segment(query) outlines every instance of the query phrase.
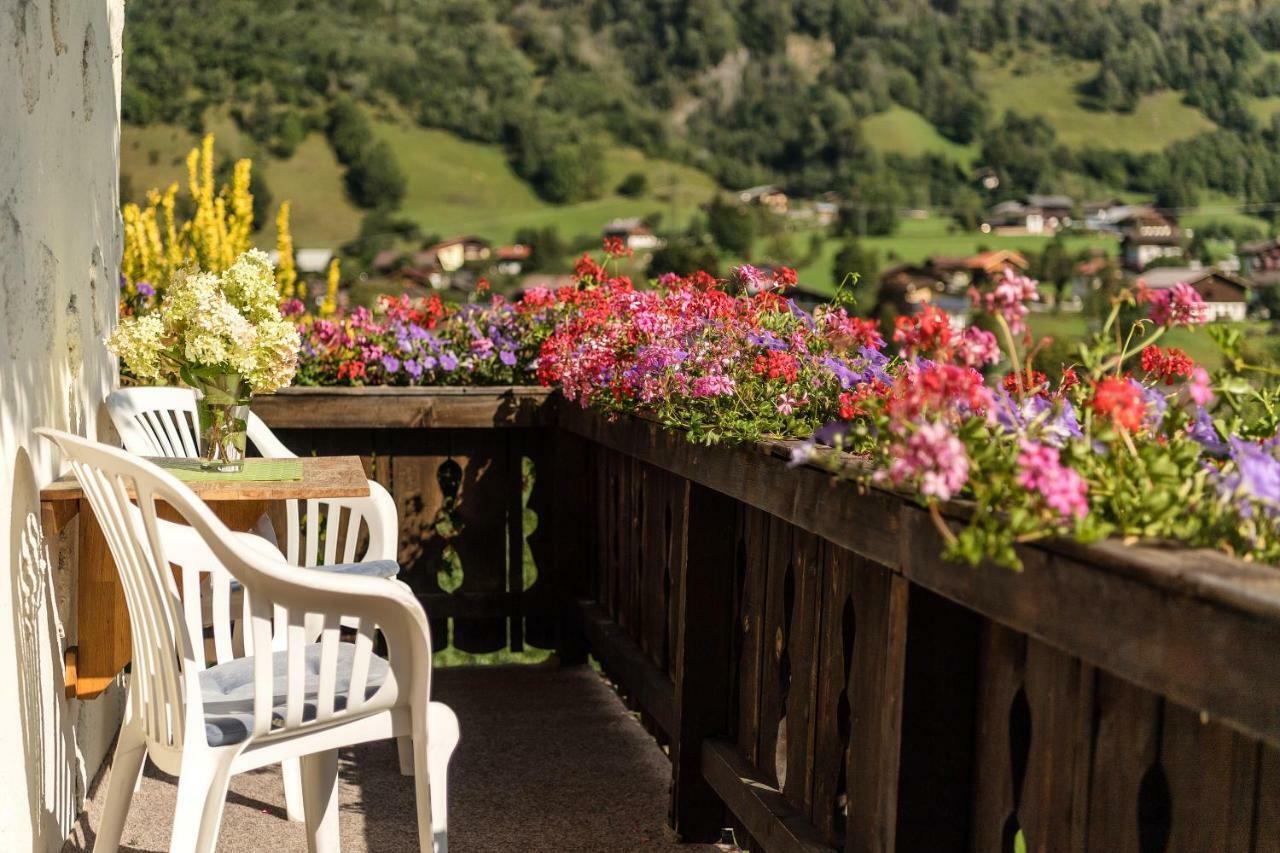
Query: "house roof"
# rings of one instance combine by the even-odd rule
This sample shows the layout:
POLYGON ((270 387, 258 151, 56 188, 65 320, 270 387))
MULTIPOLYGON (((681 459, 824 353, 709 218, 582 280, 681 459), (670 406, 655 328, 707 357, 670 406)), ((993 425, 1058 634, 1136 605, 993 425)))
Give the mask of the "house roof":
POLYGON ((501 261, 518 260, 523 260, 531 257, 531 250, 529 246, 522 244, 514 244, 512 245, 500 246, 495 249, 494 253, 497 259, 501 261))
POLYGON ((1014 215, 1020 215, 1026 212, 1026 206, 1021 201, 1010 199, 996 204, 989 209, 989 214, 993 216, 1014 215))
POLYGON ((1030 266, 1026 257, 1020 252, 1016 250, 991 250, 993 251, 982 252, 964 259, 965 266, 970 269, 980 269, 988 273, 998 272, 1007 266, 1013 266, 1025 271, 1030 266))
POLYGON ((1238 276, 1213 267, 1156 267, 1146 271, 1138 278, 1152 289, 1166 289, 1182 283, 1195 287, 1209 279, 1213 278, 1245 292, 1250 288, 1248 282, 1238 276))
POLYGON ((1064 195, 1045 195, 1031 194, 1026 197, 1027 206, 1043 208, 1073 208, 1075 203, 1072 198, 1064 195))
POLYGON ((1273 238, 1271 239, 1247 242, 1240 244, 1237 250, 1237 254, 1241 256, 1266 254, 1273 251, 1280 250, 1280 238, 1273 238))
POLYGON ((781 189, 778 186, 766 184, 767 185, 759 185, 740 190, 738 193, 739 198, 744 201, 749 201, 765 195, 780 193, 781 189))
POLYGON ((615 234, 626 234, 649 233, 650 229, 646 226, 640 218, 619 218, 608 221, 604 227, 604 232, 606 235, 615 234))
POLYGON ((428 251, 437 251, 441 249, 461 244, 466 245, 472 245, 489 246, 490 242, 478 236, 470 235, 464 235, 439 242, 427 248, 428 251))
POLYGON ((397 261, 401 257, 402 253, 394 249, 386 249, 377 253, 372 260, 371 266, 376 270, 386 270, 393 266, 397 261))

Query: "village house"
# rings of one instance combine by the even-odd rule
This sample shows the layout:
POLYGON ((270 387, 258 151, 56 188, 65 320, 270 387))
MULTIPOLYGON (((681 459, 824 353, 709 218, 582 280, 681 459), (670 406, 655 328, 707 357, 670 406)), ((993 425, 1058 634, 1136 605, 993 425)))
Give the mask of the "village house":
POLYGON ((654 234, 650 227, 638 218, 621 218, 612 220, 605 225, 603 233, 604 238, 617 238, 622 239, 626 247, 634 251, 651 251, 661 247, 664 242, 654 234))
POLYGON ((779 214, 784 214, 788 211, 789 201, 787 194, 778 187, 773 185, 759 185, 742 190, 737 193, 740 203, 758 205, 779 214))
POLYGON ((1045 232, 1045 218, 1041 208, 1029 206, 1018 200, 1006 200, 995 205, 989 209, 982 227, 982 232, 1041 234, 1045 232))
POLYGON ((992 250, 964 257, 933 256, 926 259, 925 266, 944 283, 946 292, 966 291, 973 284, 983 281, 991 281, 1003 274, 1006 269, 1024 272, 1029 269, 1030 263, 1022 253, 1015 250, 992 250))
POLYGON ((1273 287, 1280 283, 1280 239, 1274 238, 1265 240, 1243 243, 1239 246, 1237 252, 1241 266, 1240 273, 1256 287, 1273 287))
POLYGON ((875 310, 878 314, 885 307, 891 307, 899 315, 907 316, 917 313, 927 305, 935 306, 946 314, 953 329, 957 331, 962 330, 968 323, 972 304, 964 291, 948 292, 948 284, 937 272, 927 265, 901 264, 882 271, 880 277, 875 310))
POLYGON ((1215 267, 1157 267, 1143 273, 1138 280, 1153 290, 1167 289, 1183 282, 1190 286, 1203 298, 1207 317, 1211 320, 1243 321, 1246 317, 1250 291, 1248 283, 1238 276, 1215 267))
POLYGON ((531 257, 531 248, 523 243, 496 247, 492 255, 496 261, 495 268, 498 274, 512 276, 520 274, 531 257))
POLYGON ((1064 195, 1043 195, 1033 194, 1027 196, 1025 200, 1027 207, 1040 210, 1045 230, 1050 233, 1054 233, 1061 228, 1065 228, 1073 225, 1073 214, 1075 203, 1072 198, 1064 195))
POLYGON ((441 270, 447 274, 460 270, 465 263, 489 260, 491 253, 491 244, 482 238, 471 236, 464 236, 441 242, 429 247, 425 251, 433 253, 441 270))
POLYGON ((1147 208, 1134 213, 1116 223, 1122 236, 1121 255, 1125 267, 1134 271, 1142 271, 1155 260, 1168 257, 1181 258, 1183 254, 1181 230, 1170 220, 1155 210, 1147 208))

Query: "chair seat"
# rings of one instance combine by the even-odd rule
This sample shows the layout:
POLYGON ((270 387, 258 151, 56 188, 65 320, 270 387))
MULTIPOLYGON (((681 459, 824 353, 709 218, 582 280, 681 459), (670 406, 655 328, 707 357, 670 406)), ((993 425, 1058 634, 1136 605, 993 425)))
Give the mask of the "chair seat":
MULTIPOLYGON (((225 746, 243 742, 253 728, 254 658, 250 656, 229 661, 206 669, 199 674, 205 717, 207 740, 210 746, 225 746)), ((304 661, 304 694, 303 721, 315 720, 322 644, 314 643, 306 646, 304 661)), ((273 653, 273 727, 284 725, 287 688, 287 654, 284 650, 273 653)), ((346 707, 355 648, 352 643, 338 643, 335 711, 346 707)), ((366 698, 371 697, 385 681, 389 670, 387 660, 371 654, 367 679, 366 698)))
POLYGON ((346 563, 308 567, 314 570, 340 574, 368 576, 386 578, 396 578, 400 571, 400 565, 394 560, 370 560, 365 562, 346 563))
MULTIPOLYGON (((371 560, 362 562, 346 563, 306 567, 310 570, 341 574, 387 578, 396 578, 401 570, 399 564, 393 560, 371 560)), ((237 580, 231 579, 230 589, 235 592, 243 588, 237 580)))

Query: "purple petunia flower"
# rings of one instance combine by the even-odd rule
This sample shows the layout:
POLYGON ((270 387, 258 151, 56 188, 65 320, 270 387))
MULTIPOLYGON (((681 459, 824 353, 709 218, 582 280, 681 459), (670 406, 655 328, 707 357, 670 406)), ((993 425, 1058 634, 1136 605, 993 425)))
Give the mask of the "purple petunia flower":
POLYGON ((458 358, 451 352, 446 350, 442 352, 439 358, 440 367, 447 372, 451 372, 457 368, 458 364, 458 358))
POLYGON ((401 361, 394 356, 387 354, 382 357, 381 364, 388 373, 395 373, 401 368, 401 361))
POLYGON ((405 360, 404 367, 406 372, 415 380, 421 377, 423 370, 422 364, 418 361, 413 359, 405 360))
POLYGON ((517 359, 515 353, 505 349, 500 351, 499 356, 502 363, 510 367, 515 365, 517 363, 517 359))
POLYGON ((145 297, 149 297, 154 296, 156 291, 152 285, 146 282, 140 282, 136 285, 136 289, 139 294, 145 297))
POLYGON ((1280 460, 1276 459, 1271 446, 1257 444, 1232 436, 1229 440, 1231 457, 1236 463, 1240 478, 1239 485, 1251 498, 1265 502, 1275 506, 1280 506, 1280 460))
POLYGON ((1207 453, 1217 456, 1225 455, 1227 451, 1227 446, 1220 437, 1207 410, 1197 405, 1195 418, 1189 423, 1187 430, 1188 436, 1201 445, 1207 453))

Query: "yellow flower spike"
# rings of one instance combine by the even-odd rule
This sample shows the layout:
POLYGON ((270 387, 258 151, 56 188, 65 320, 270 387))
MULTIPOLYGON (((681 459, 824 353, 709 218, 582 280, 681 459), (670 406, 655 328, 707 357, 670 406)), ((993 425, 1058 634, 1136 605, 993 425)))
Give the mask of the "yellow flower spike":
POLYGON ((285 299, 294 297, 297 278, 292 238, 290 228, 290 201, 283 201, 277 216, 277 245, 278 259, 276 276, 280 296, 285 299))
POLYGON ((319 310, 320 316, 326 318, 331 317, 336 313, 338 289, 340 282, 340 263, 336 257, 331 260, 327 275, 327 292, 319 310))

